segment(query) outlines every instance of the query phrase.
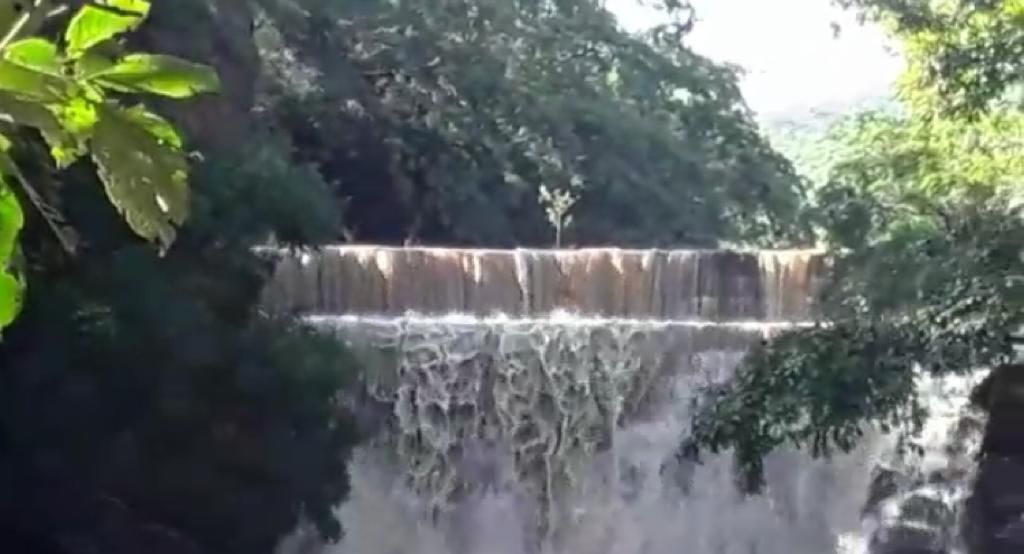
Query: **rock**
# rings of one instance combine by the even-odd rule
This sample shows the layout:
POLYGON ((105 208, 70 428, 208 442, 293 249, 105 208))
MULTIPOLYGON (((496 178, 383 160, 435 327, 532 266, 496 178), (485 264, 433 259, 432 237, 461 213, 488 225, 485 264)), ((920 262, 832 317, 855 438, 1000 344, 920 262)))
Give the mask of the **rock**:
POLYGON ((1018 554, 1024 551, 1024 526, 1021 521, 1024 510, 1024 463, 1015 458, 990 456, 985 458, 979 466, 978 475, 972 497, 969 501, 966 526, 968 539, 971 551, 983 554, 1010 553, 1018 554))
POLYGON ((995 534, 998 542, 1007 546, 1015 546, 1018 552, 1024 552, 1024 519, 1020 519, 1012 521, 998 529, 995 534))
POLYGON ((689 492, 693 475, 699 462, 696 449, 690 439, 686 439, 675 453, 661 464, 660 473, 665 482, 674 485, 677 491, 685 494, 689 492))
POLYGON ((1024 426, 1019 423, 1024 420, 1024 366, 1016 365, 1007 365, 996 369, 976 394, 977 400, 989 413, 989 419, 985 432, 982 448, 983 454, 1005 457, 1019 457, 1024 460, 1024 426))
POLYGON ((871 544, 871 554, 948 554, 944 531, 928 526, 900 522, 882 527, 876 531, 871 544))
POLYGON ((945 529, 953 525, 955 518, 955 511, 942 500, 934 495, 923 492, 917 492, 910 495, 900 502, 900 520, 906 522, 913 522, 945 529))
POLYGON ((901 476, 898 472, 890 468, 878 466, 874 469, 874 473, 869 490, 868 498, 863 509, 863 514, 873 514, 877 515, 881 503, 885 500, 895 495, 899 492, 901 476))
POLYGON ((1024 497, 1024 463, 1015 459, 1006 457, 987 457, 980 463, 975 491, 991 499, 995 503, 1000 503, 1000 498, 1004 501, 1008 499, 1024 497))

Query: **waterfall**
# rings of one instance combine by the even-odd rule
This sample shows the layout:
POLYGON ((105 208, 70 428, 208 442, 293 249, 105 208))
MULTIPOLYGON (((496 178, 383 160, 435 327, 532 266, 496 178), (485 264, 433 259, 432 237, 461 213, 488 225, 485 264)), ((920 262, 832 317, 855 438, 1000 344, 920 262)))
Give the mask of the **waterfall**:
POLYGON ((304 543, 301 532, 281 546, 282 553, 365 554, 942 554, 960 553, 958 520, 980 434, 977 417, 965 404, 972 378, 922 381, 921 390, 935 410, 917 444, 924 457, 873 431, 855 451, 819 461, 799 451, 779 450, 766 460, 766 491, 760 496, 738 494, 729 453, 693 462, 680 451, 697 391, 707 384, 727 380, 749 345, 813 317, 810 301, 824 266, 817 252, 636 251, 609 249, 566 251, 518 251, 331 247, 315 253, 285 254, 265 297, 268 308, 303 312, 314 324, 333 331, 367 361, 366 402, 379 429, 376 437, 358 450, 350 466, 353 491, 338 513, 347 534, 338 544, 304 543))
POLYGON ((328 246, 315 253, 303 252, 282 255, 277 267, 277 274, 265 293, 264 304, 272 309, 331 314, 385 315, 462 313, 476 315, 543 316, 559 311, 609 317, 722 321, 740 319, 765 320, 800 320, 810 318, 810 299, 823 265, 821 253, 809 250, 775 251, 655 250, 588 249, 576 250, 485 250, 328 246))

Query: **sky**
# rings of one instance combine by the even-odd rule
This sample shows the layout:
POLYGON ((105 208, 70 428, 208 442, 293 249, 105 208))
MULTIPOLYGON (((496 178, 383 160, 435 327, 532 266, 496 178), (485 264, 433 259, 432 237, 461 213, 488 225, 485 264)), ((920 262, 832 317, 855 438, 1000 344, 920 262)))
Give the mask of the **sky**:
MULTIPOLYGON (((857 24, 852 14, 831 6, 829 0, 691 0, 697 11, 698 21, 688 42, 695 50, 713 59, 742 66, 746 72, 741 85, 748 104, 763 119, 852 101, 869 96, 886 95, 901 70, 902 62, 879 28, 857 24), (833 36, 831 22, 840 23, 841 32, 837 38, 833 36)), ((657 23, 662 15, 648 7, 640 6, 638 0, 606 0, 608 8, 617 14, 621 23, 628 29, 637 30, 657 23)))

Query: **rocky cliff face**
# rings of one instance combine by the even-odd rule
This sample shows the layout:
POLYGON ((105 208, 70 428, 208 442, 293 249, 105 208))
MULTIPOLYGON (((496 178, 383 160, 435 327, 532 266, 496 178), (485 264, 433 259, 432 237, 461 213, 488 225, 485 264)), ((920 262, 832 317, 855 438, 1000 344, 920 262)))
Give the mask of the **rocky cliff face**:
POLYGON ((965 533, 971 554, 1018 554, 1024 551, 1024 365, 1008 365, 995 370, 975 393, 974 401, 988 411, 989 419, 985 431, 981 457, 972 496, 969 500, 965 533))

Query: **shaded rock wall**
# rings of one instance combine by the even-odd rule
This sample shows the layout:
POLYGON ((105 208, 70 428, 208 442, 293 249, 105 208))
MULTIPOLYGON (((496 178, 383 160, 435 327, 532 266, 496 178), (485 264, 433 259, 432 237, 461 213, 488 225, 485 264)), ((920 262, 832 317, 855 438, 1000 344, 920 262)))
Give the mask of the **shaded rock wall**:
POLYGON ((1024 365, 1008 365, 996 369, 978 389, 973 400, 988 412, 989 417, 985 432, 973 495, 969 501, 966 534, 971 554, 1024 554, 1024 365))

